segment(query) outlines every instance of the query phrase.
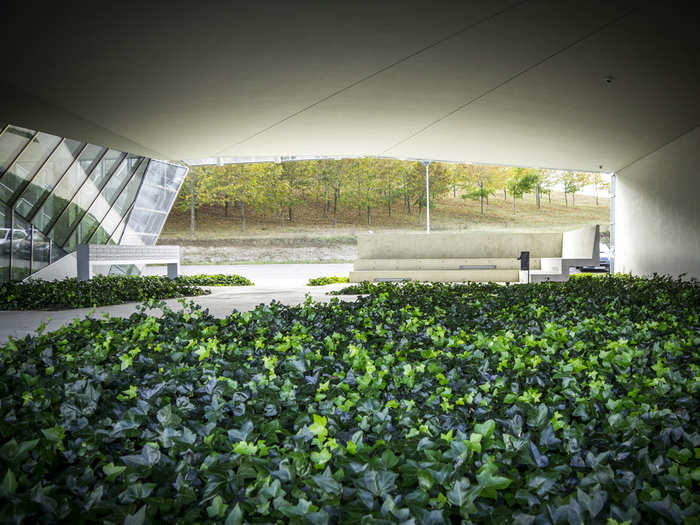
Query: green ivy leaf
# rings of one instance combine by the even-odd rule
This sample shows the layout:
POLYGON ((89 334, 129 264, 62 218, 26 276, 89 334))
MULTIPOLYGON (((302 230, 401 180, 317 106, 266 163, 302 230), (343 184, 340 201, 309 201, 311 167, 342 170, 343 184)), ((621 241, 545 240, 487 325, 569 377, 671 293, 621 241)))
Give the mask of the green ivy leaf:
POLYGON ((207 508, 207 513, 210 518, 214 518, 217 517, 221 518, 224 516, 225 512, 228 507, 228 504, 224 503, 221 496, 217 495, 213 499, 211 503, 207 508))
POLYGON ((124 525, 143 525, 145 521, 147 505, 143 505, 136 513, 126 516, 124 520, 124 525))
POLYGON ((493 435, 495 431, 496 424, 494 420, 490 419, 483 423, 475 425, 474 429, 474 433, 482 435, 484 440, 489 440, 493 435))
POLYGON ((15 493, 18 485, 14 474, 11 469, 8 469, 0 485, 0 496, 4 497, 6 498, 15 493))
POLYGON ((449 503, 458 507, 460 507, 467 502, 467 492, 470 486, 470 481, 466 478, 461 478, 455 482, 453 486, 447 493, 447 498, 449 503))
POLYGON ((341 492, 342 486, 332 477, 330 469, 327 467, 322 474, 319 474, 312 476, 314 483, 322 490, 326 493, 331 494, 337 494, 341 492))
POLYGON ((241 525, 243 522, 243 518, 244 516, 239 504, 237 503, 229 513, 225 521, 225 525, 241 525))

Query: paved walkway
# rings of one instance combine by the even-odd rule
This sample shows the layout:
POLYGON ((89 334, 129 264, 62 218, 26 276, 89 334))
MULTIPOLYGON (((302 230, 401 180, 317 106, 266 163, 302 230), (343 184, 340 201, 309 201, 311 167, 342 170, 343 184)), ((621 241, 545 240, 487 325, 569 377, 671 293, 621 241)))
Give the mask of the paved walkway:
MULTIPOLYGON (((328 291, 341 288, 347 285, 339 284, 317 287, 307 287, 306 283, 310 277, 329 276, 347 276, 352 268, 352 264, 263 264, 259 265, 181 266, 181 274, 188 275, 203 273, 212 274, 238 274, 248 278, 255 283, 255 286, 236 287, 211 287, 212 294, 188 299, 209 310, 212 315, 222 318, 230 314, 233 310, 246 311, 254 309, 257 305, 275 300, 288 305, 300 304, 305 300, 306 294, 310 294, 313 300, 326 302, 335 297, 326 295, 328 291)), ((127 304, 99 307, 93 310, 89 308, 57 311, 0 311, 0 343, 7 341, 10 336, 17 338, 34 333, 42 322, 46 322, 46 331, 52 331, 77 319, 85 318, 89 314, 91 318, 102 318, 105 313, 111 316, 127 317, 136 311, 136 306, 141 303, 127 303, 127 304)), ((181 310, 182 306, 177 299, 169 299, 164 302, 173 310, 181 310)), ((165 268, 147 267, 145 274, 165 274, 165 268)), ((345 300, 355 300, 351 296, 345 300)), ((161 311, 153 310, 156 315, 161 311)))

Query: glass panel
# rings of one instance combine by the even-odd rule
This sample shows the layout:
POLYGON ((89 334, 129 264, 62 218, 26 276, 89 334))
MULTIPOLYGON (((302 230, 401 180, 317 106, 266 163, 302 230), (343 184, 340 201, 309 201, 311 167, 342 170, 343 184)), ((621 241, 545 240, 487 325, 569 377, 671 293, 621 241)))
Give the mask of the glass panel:
POLYGON ((31 269, 32 273, 35 272, 49 264, 50 257, 51 241, 43 234, 38 230, 35 227, 33 232, 32 253, 33 251, 32 260, 32 265, 31 269))
POLYGON ((31 248, 31 225, 15 214, 14 225, 12 233, 12 271, 11 280, 19 280, 23 279, 29 275, 31 270, 30 266, 31 248))
POLYGON ((26 181, 30 180, 60 142, 61 138, 55 136, 40 132, 31 142, 21 156, 8 171, 4 174, 0 180, 0 198, 6 202, 11 202, 16 192, 26 181))
POLYGON ((95 244, 107 244, 111 240, 109 235, 104 229, 99 227, 92 237, 89 242, 95 244))
POLYGON ((33 136, 35 132, 31 130, 15 126, 10 126, 0 137, 0 174, 4 173, 17 156, 33 136))
POLYGON ((63 244, 66 238, 73 230, 78 222, 85 216, 86 212, 96 199, 101 199, 104 203, 104 197, 100 195, 100 191, 108 180, 114 168, 121 170, 113 175, 119 183, 124 181, 124 175, 128 175, 125 165, 118 166, 119 161, 124 158, 124 154, 110 149, 89 176, 89 178, 74 197, 70 205, 65 209, 52 229, 52 235, 59 243, 63 244))
MULTIPOLYGON (((123 235, 119 244, 143 244, 150 245, 155 244, 171 208, 186 172, 184 167, 151 160, 142 186, 134 205, 134 209, 130 215, 123 235)), ((114 234, 111 239, 118 241, 118 237, 114 234)))
POLYGON ((187 170, 184 166, 172 165, 168 165, 165 176, 166 180, 166 186, 172 190, 178 191, 186 175, 187 170))
MULTIPOLYGON (((131 205, 140 184, 147 164, 146 159, 139 164, 140 157, 128 157, 125 163, 120 166, 115 174, 109 180, 103 190, 90 207, 87 213, 67 240, 61 241, 55 237, 66 249, 74 249, 78 244, 87 242, 102 243, 90 238, 105 217, 117 214, 110 221, 112 230, 121 218, 121 213, 131 205), (136 172, 130 180, 129 175, 137 168, 136 172), (113 204, 116 210, 109 210, 113 204), (128 185, 122 189, 128 181, 128 185)), ((111 228, 105 235, 108 240, 111 228)))
POLYGON ((10 243, 11 221, 8 208, 0 204, 0 282, 7 282, 9 279, 10 243))
MULTIPOLYGON (((125 217, 120 223, 116 230, 112 233, 111 240, 118 244, 130 244, 127 242, 122 242, 122 236, 128 220, 128 217, 125 217)), ((141 244, 140 242, 135 244, 141 244)))
POLYGON ((141 208, 155 210, 165 210, 169 208, 169 203, 177 197, 176 193, 160 186, 155 186, 145 182, 144 183, 139 193, 138 202, 138 206, 141 208))
MULTIPOLYGON (((136 197, 143 177, 140 169, 139 171, 141 176, 136 176, 131 180, 102 221, 100 225, 100 230, 104 230, 107 238, 110 238, 111 234, 128 212, 136 197)), ((89 242, 97 242, 92 240, 89 242)))
POLYGON ((134 208, 129 220, 129 229, 135 233, 149 233, 154 234, 159 233, 161 228, 167 217, 167 213, 151 210, 147 210, 140 208, 134 208))
POLYGON ((16 210, 22 217, 29 217, 33 208, 46 194, 52 190, 82 149, 85 144, 69 139, 65 139, 24 192, 17 202, 16 210))
POLYGON ((120 167, 120 173, 114 175, 109 181, 102 192, 104 199, 111 205, 119 194, 127 181, 132 175, 138 166, 138 171, 136 175, 140 180, 143 176, 148 160, 141 157, 136 157, 129 155, 125 164, 120 167))
POLYGON ((150 234, 142 233, 126 232, 121 239, 120 244, 127 245, 155 245, 158 238, 158 234, 150 234))
POLYGON ((76 163, 72 165, 45 200, 41 207, 32 220, 34 225, 42 231, 46 231, 49 225, 66 207, 77 191, 87 179, 87 176, 99 161, 105 148, 93 145, 88 145, 76 163))
POLYGON ((89 179, 90 185, 97 188, 101 188, 108 179, 112 171, 120 161, 121 161, 125 154, 119 151, 110 149, 104 156, 97 167, 92 172, 89 179))

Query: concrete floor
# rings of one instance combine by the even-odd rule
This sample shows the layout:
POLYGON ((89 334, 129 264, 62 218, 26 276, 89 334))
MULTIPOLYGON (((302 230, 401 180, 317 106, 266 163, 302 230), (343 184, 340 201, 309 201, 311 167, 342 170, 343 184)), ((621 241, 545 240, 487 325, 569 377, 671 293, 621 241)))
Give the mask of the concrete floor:
MULTIPOLYGON (((239 274, 255 282, 255 286, 233 287, 211 287, 212 295, 200 296, 188 299, 209 310, 212 315, 222 318, 230 314, 233 310, 246 311, 254 309, 257 305, 275 300, 287 305, 294 305, 304 302, 307 293, 316 301, 327 302, 334 297, 326 295, 327 291, 343 288, 346 284, 339 284, 316 287, 307 287, 306 283, 310 277, 331 276, 347 276, 352 268, 352 264, 263 264, 259 265, 181 266, 181 275, 190 275, 203 273, 212 274, 239 274)), ((127 317, 136 311, 136 306, 141 303, 128 303, 119 305, 80 309, 56 311, 0 311, 0 343, 6 342, 11 336, 16 338, 35 333, 42 322, 46 323, 45 331, 53 331, 75 320, 89 316, 96 319, 101 318, 106 314, 117 317, 127 317)), ((144 275, 165 274, 165 267, 147 267, 144 275)), ((181 310, 182 306, 176 298, 164 301, 170 309, 181 310)), ((154 310, 154 315, 159 315, 160 310, 154 310)), ((354 297, 347 297, 343 300, 354 300, 354 297)))

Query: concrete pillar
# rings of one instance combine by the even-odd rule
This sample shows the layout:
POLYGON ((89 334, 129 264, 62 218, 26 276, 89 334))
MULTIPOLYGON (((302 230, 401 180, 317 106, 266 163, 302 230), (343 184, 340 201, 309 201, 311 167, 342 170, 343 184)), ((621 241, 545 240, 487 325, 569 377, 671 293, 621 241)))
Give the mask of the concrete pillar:
POLYGON ((615 272, 649 275, 655 273, 700 278, 700 128, 696 128, 651 154, 618 171, 616 187, 615 232, 616 255, 615 272))

